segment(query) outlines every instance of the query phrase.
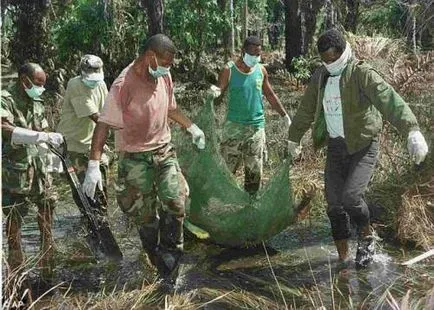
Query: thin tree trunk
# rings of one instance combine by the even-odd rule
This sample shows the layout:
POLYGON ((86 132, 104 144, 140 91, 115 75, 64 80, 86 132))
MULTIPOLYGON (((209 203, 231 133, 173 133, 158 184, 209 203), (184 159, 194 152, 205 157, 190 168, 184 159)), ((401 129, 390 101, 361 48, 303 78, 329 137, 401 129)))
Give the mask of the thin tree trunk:
POLYGON ((344 24, 344 28, 348 31, 350 31, 354 33, 356 33, 359 14, 359 7, 360 1, 358 0, 346 0, 347 12, 344 24))
POLYGON ((242 38, 241 38, 243 42, 248 36, 248 0, 245 0, 244 3, 242 10, 242 14, 243 26, 242 38))
POLYGON ((417 48, 416 31, 417 31, 416 26, 416 17, 414 13, 413 12, 413 17, 412 30, 412 34, 413 50, 414 54, 417 54, 417 48))
POLYGON ((146 7, 148 18, 148 36, 151 36, 163 32, 163 23, 164 7, 163 0, 141 0, 142 2, 142 6, 146 7))
POLYGON ((335 16, 335 12, 332 1, 330 0, 326 0, 325 3, 326 14, 325 15, 325 28, 328 29, 329 29, 335 26, 336 22, 335 16))
POLYGON ((234 5, 233 1, 235 0, 230 0, 230 15, 231 25, 230 44, 230 50, 232 56, 235 52, 235 30, 234 11, 234 5))
MULTIPOLYGON (((232 19, 230 20, 231 24, 231 28, 223 34, 222 42, 223 42, 224 49, 224 53, 226 60, 227 60, 232 51, 231 47, 232 37, 232 19)), ((230 3, 226 0, 218 0, 218 5, 221 11, 225 12, 225 16, 227 16, 228 11, 230 15, 230 3)), ((232 3, 233 0, 231 0, 232 3)))

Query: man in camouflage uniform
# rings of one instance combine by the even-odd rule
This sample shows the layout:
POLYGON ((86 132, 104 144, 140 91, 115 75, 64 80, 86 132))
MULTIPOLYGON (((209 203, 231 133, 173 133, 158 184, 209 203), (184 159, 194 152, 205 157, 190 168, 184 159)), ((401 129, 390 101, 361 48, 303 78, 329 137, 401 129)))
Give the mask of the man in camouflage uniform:
POLYGON ((51 228, 54 204, 57 198, 52 188, 52 180, 47 170, 47 161, 50 157, 45 143, 50 143, 57 147, 63 142, 62 134, 41 132, 49 127, 44 115, 44 106, 40 96, 44 90, 43 86, 46 80, 46 75, 39 65, 32 63, 28 63, 19 68, 19 75, 17 83, 8 90, 2 90, 1 101, 2 135, 3 139, 2 150, 2 210, 6 217, 6 231, 9 249, 8 263, 11 271, 23 264, 24 257, 21 245, 21 229, 22 219, 28 212, 29 204, 34 203, 38 206, 37 219, 41 235, 41 252, 42 256, 40 263, 43 268, 42 276, 50 276, 53 266, 53 244, 51 228))
POLYGON ((97 124, 92 140, 91 152, 83 188, 89 198, 94 196, 96 185, 101 186, 101 174, 99 168, 99 162, 109 127, 115 128, 116 149, 119 153, 117 189, 117 199, 121 209, 135 220, 143 246, 151 261, 158 268, 160 275, 164 277, 170 274, 175 268, 183 250, 183 221, 185 214, 186 185, 179 167, 174 147, 170 143, 171 139, 169 118, 180 124, 192 134, 194 143, 200 148, 205 148, 205 138, 203 132, 178 110, 173 94, 173 85, 169 70, 173 63, 176 50, 172 41, 166 36, 158 33, 147 40, 140 55, 135 61, 122 71, 112 85, 104 107, 97 124), (163 205, 163 209, 159 208, 159 199, 163 205))
MULTIPOLYGON (((80 66, 81 74, 69 80, 65 94, 62 109, 60 121, 56 130, 64 135, 68 148, 68 155, 75 169, 80 182, 84 182, 85 173, 87 166, 92 137, 98 118, 104 104, 105 98, 108 92, 104 81, 103 64, 102 59, 94 55, 84 55, 80 62, 80 66)), ((103 154, 100 166, 104 181, 107 185, 108 167, 108 157, 103 154)))
POLYGON ((264 94, 271 105, 281 116, 281 129, 287 131, 291 122, 290 118, 271 87, 265 67, 260 64, 261 44, 259 38, 252 36, 246 39, 242 50, 243 54, 236 62, 230 61, 220 74, 217 87, 213 86, 208 93, 212 96, 217 97, 228 88, 229 93, 227 119, 223 129, 221 152, 230 171, 235 174, 241 164, 244 163, 245 180, 244 185, 245 190, 251 194, 255 194, 259 189, 262 177, 263 157, 265 150, 265 123, 263 99, 264 94))

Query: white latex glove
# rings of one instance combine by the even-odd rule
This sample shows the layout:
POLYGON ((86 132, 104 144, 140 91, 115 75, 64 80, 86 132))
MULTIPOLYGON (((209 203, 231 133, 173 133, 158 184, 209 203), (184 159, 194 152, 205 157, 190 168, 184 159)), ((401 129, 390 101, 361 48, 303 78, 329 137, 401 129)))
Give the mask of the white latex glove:
POLYGON ((47 144, 45 143, 41 143, 37 145, 37 146, 39 158, 41 159, 45 166, 46 170, 46 172, 53 173, 60 173, 64 172, 62 163, 59 157, 52 152, 50 150, 47 144))
POLYGON ((291 124, 292 123, 290 118, 288 114, 285 114, 285 116, 281 117, 279 121, 280 122, 280 126, 285 133, 288 133, 289 128, 291 124))
POLYGON ((50 132, 50 133, 35 131, 28 129, 20 127, 15 127, 12 133, 11 140, 12 144, 26 144, 24 145, 33 144, 38 144, 46 142, 51 143, 55 147, 59 147, 63 142, 63 136, 59 133, 50 132))
POLYGON ((204 149, 205 147, 205 136, 203 132, 196 124, 193 124, 186 130, 192 134, 193 142, 199 149, 204 149))
POLYGON ((63 138, 62 134, 53 132, 49 132, 48 135, 48 140, 47 142, 51 143, 53 146, 57 148, 58 147, 64 142, 64 138, 63 138))
POLYGON ((409 154, 411 158, 417 165, 424 161, 425 158, 428 152, 428 147, 424 137, 420 131, 418 130, 414 130, 409 132, 407 145, 409 154))
POLYGON ((291 154, 292 158, 296 158, 297 157, 301 154, 302 146, 298 143, 289 140, 287 141, 288 145, 287 148, 289 153, 291 154))
POLYGON ((214 85, 210 85, 212 86, 207 90, 206 95, 208 97, 212 97, 214 99, 220 96, 221 94, 221 89, 218 87, 214 85))
POLYGON ((85 194, 89 197, 93 199, 95 195, 96 185, 102 192, 103 188, 102 181, 102 176, 99 168, 100 164, 99 160, 89 160, 88 165, 88 166, 85 177, 82 187, 85 194))

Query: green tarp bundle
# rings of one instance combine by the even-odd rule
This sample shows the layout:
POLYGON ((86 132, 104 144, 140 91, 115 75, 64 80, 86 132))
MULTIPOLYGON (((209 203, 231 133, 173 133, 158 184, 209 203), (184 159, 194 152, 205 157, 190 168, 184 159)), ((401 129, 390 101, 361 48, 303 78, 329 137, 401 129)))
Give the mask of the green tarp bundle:
POLYGON ((209 233, 210 239, 216 243, 228 246, 239 246, 259 243, 280 232, 292 222, 295 216, 291 194, 289 179, 289 159, 282 162, 276 173, 258 193, 254 199, 238 185, 235 178, 228 169, 221 155, 216 127, 213 100, 208 99, 195 119, 195 123, 204 131, 206 138, 206 146, 205 150, 199 150, 192 144, 190 135, 175 135, 173 140, 177 148, 180 165, 190 187, 190 204, 187 214, 188 221, 209 233))

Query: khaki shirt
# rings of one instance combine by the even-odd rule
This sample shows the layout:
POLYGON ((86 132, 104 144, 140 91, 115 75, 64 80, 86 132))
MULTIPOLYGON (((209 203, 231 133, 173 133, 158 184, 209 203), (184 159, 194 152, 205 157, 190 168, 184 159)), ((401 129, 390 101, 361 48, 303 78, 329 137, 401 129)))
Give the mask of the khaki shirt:
POLYGON ((68 150, 80 153, 88 153, 90 149, 93 134, 96 124, 89 116, 93 114, 101 112, 104 104, 105 98, 108 92, 105 82, 99 83, 96 87, 92 89, 86 86, 82 81, 80 75, 71 79, 68 83, 64 98, 60 121, 56 130, 63 134, 68 146, 68 150))

